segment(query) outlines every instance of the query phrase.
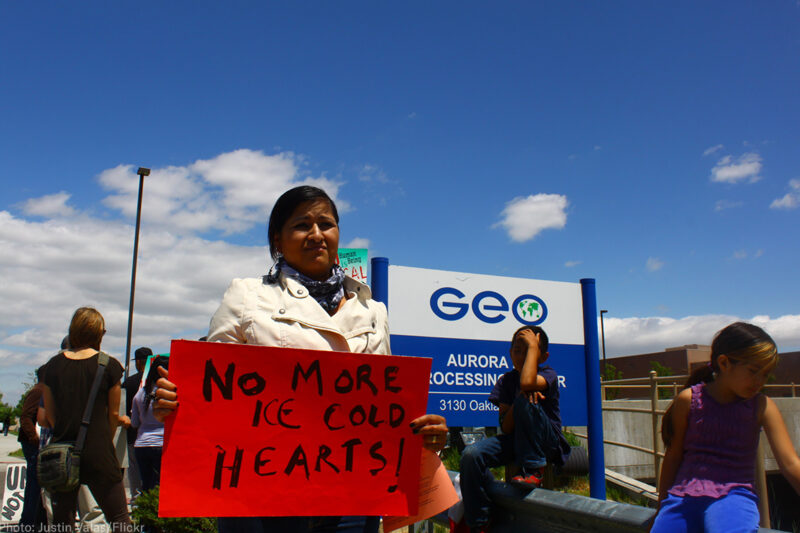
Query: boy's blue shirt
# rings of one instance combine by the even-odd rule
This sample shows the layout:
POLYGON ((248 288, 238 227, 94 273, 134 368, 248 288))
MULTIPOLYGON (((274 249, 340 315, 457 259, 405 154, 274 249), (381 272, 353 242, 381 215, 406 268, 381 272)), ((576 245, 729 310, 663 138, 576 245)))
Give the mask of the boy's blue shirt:
MULTIPOLYGON (((539 365, 537 369, 538 375, 542 376, 547 382, 547 389, 541 392, 546 397, 538 402, 544 412, 549 419, 559 438, 559 444, 564 460, 569 453, 571 448, 563 437, 559 401, 558 377, 554 369, 548 365, 539 365)), ((520 392, 520 374, 515 368, 501 375, 489 396, 489 401, 495 405, 506 404, 511 406, 520 392)))

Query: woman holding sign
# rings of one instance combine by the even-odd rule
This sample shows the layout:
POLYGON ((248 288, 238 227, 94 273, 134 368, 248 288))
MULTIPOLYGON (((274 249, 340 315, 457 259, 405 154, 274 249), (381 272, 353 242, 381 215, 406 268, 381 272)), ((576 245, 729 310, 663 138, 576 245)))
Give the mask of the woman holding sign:
MULTIPOLYGON (((371 299, 369 287, 346 276, 336 262, 339 240, 339 216, 333 200, 321 189, 309 186, 300 186, 287 191, 277 201, 271 213, 268 230, 271 255, 275 263, 268 275, 258 278, 233 280, 211 322, 208 337, 209 341, 319 350, 390 355, 389 333, 386 306, 371 299)), ((321 517, 219 518, 220 533, 231 531, 257 532, 278 531, 328 531, 377 532, 380 519, 376 517, 321 517)), ((410 422, 414 432, 420 434, 426 448, 437 452, 445 446, 447 431, 445 419, 437 415, 426 415, 410 422)), ((177 394, 175 384, 167 380, 167 371, 161 371, 163 378, 158 381, 158 409, 162 417, 168 416, 177 406, 177 394)))

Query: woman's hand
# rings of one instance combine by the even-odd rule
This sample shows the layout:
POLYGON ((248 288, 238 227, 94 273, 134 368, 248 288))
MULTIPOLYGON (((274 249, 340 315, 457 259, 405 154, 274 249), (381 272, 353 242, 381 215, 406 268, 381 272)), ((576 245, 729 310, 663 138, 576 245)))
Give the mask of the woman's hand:
POLYGON ((158 367, 157 370, 162 377, 155 382, 157 387, 154 392, 155 400, 153 407, 153 413, 156 419, 162 422, 174 412, 178 405, 177 385, 168 380, 168 370, 163 367, 158 367))
POLYGON ((446 424, 446 419, 439 415, 427 414, 412 421, 410 425, 415 434, 421 434, 423 437, 423 446, 428 449, 434 452, 438 452, 444 448, 447 440, 448 428, 446 424))

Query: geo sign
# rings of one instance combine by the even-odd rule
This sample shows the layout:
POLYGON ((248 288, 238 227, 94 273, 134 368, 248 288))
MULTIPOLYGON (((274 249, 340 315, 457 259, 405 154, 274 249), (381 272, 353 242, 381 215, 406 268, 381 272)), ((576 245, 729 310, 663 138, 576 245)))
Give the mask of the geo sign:
POLYGON ((389 265, 388 305, 392 353, 401 355, 433 358, 429 385, 428 412, 444 415, 451 426, 497 426, 498 420, 497 407, 488 402, 488 396, 499 377, 512 369, 509 353, 511 336, 523 325, 538 325, 547 332, 550 342, 548 365, 558 374, 562 422, 566 425, 586 425, 586 415, 583 310, 580 284, 453 272, 389 265))

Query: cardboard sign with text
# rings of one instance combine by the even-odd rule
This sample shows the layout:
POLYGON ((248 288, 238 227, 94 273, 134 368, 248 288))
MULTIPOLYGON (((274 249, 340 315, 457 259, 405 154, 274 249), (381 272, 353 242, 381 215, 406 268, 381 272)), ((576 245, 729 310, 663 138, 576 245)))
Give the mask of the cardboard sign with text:
POLYGON ((422 438, 412 433, 409 422, 425 413, 431 359, 188 341, 172 341, 169 376, 178 386, 179 408, 166 422, 162 464, 159 515, 164 516, 268 516, 363 515, 407 516, 417 512, 422 438))
POLYGON ((369 272, 368 249, 364 248, 339 248, 336 261, 343 269, 345 274, 362 283, 369 285, 369 272))
POLYGON ((24 503, 24 498, 26 478, 26 463, 16 463, 8 465, 6 471, 2 502, 0 506, 0 523, 18 523, 22 515, 22 510, 24 503))

